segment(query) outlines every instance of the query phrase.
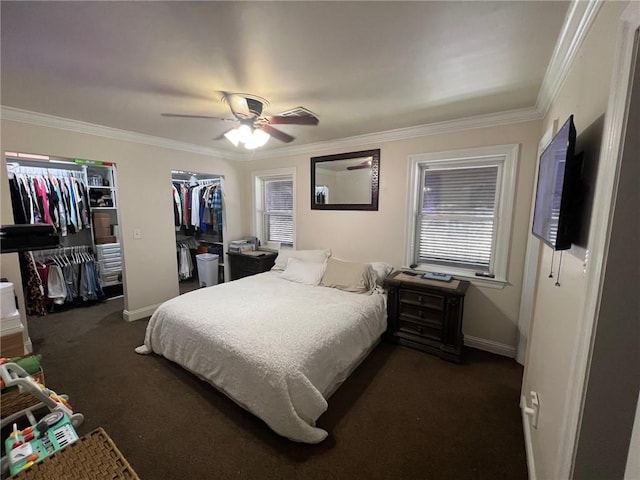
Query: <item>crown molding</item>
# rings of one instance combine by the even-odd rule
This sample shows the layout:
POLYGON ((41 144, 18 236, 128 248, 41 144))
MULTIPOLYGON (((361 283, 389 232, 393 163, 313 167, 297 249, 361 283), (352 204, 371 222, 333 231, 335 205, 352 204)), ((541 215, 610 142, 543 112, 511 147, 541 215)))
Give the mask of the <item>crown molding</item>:
POLYGON ((570 5, 559 37, 544 77, 537 99, 536 106, 542 116, 546 115, 564 82, 577 53, 603 3, 603 0, 573 0, 570 5))
POLYGON ((52 128, 124 141, 138 143, 158 147, 203 155, 225 160, 241 160, 244 155, 233 152, 226 152, 193 144, 114 128, 56 116, 5 106, 0 106, 0 118, 10 121, 52 128))
POLYGON ((458 119, 356 136, 304 145, 243 153, 221 151, 193 144, 113 128, 66 118, 49 115, 6 106, 0 106, 0 117, 6 120, 93 135, 204 155, 225 160, 247 161, 294 155, 314 153, 324 149, 352 148, 357 146, 375 144, 431 135, 538 120, 543 117, 536 108, 532 107, 458 119))
POLYGON ((279 157, 315 153, 322 150, 348 148, 408 139, 432 135, 482 128, 539 120, 543 118, 539 111, 534 107, 526 108, 439 122, 404 128, 343 138, 341 139, 289 147, 245 153, 242 160, 258 160, 279 157))

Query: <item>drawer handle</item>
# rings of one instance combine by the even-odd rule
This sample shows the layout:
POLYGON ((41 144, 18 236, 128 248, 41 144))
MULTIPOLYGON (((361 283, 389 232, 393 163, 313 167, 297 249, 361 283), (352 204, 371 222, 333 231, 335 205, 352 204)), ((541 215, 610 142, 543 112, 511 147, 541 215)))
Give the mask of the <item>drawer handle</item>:
POLYGON ((424 317, 424 311, 420 310, 422 311, 419 311, 419 315, 421 318, 424 317))
POLYGON ((421 334, 425 333, 423 332, 423 328, 422 327, 418 327, 418 332, 421 334))
POLYGON ((421 303, 425 302, 424 301, 423 297, 419 295, 418 297, 418 301, 421 303))

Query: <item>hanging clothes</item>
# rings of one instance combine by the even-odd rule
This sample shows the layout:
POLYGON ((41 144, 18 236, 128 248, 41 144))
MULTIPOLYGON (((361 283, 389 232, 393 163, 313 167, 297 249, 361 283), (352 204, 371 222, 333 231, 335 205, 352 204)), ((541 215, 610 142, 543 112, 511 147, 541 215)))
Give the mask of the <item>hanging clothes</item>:
POLYGON ((44 287, 36 268, 36 264, 32 252, 23 252, 21 264, 24 269, 22 276, 23 280, 23 288, 25 295, 25 309, 26 315, 33 315, 42 316, 47 314, 46 301, 44 287))
POLYGON ((181 223, 182 215, 182 204, 179 189, 180 186, 174 183, 172 186, 172 192, 174 203, 173 201, 174 213, 174 223, 176 227, 180 227, 181 223))
POLYGON ((23 224, 27 223, 27 215, 20 186, 18 179, 14 177, 9 179, 10 193, 12 205, 14 220, 15 224, 23 224))
POLYGON ((223 212, 222 195, 221 188, 216 187, 213 192, 211 200, 211 207, 215 215, 216 229, 218 231, 222 231, 223 225, 223 212))
POLYGON ((179 245, 179 276, 180 280, 184 280, 192 277, 193 269, 193 262, 192 264, 190 249, 184 245, 179 245))
POLYGON ((61 236, 76 233, 85 228, 90 228, 88 190, 83 180, 77 176, 81 172, 49 169, 48 168, 13 166, 9 173, 10 187, 15 224, 24 224, 47 223, 52 225, 61 236))
POLYGON ((172 192, 174 203, 174 215, 175 225, 188 234, 193 234, 197 232, 212 233, 220 233, 222 229, 222 198, 219 180, 202 180, 197 186, 174 181, 172 185, 172 192))
POLYGON ((34 257, 34 265, 25 291, 30 294, 25 296, 28 315, 44 315, 49 312, 65 308, 84 305, 88 302, 105 301, 106 297, 100 283, 98 272, 98 263, 88 247, 66 247, 53 250, 43 250, 29 253, 34 257), (38 291, 31 286, 38 285, 38 291))
POLYGON ((56 304, 63 305, 67 297, 67 291, 66 284, 62 270, 59 265, 51 265, 49 271, 47 283, 48 285, 48 292, 47 294, 48 298, 56 304))

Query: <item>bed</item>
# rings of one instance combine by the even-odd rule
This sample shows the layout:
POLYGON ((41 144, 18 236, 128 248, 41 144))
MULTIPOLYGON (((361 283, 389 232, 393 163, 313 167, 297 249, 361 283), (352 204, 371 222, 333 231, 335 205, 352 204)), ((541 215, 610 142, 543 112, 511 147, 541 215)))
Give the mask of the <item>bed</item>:
POLYGON ((136 349, 138 353, 155 353, 175 362, 215 386, 238 404, 263 420, 275 432, 296 442, 319 443, 327 437, 327 432, 315 426, 315 422, 327 408, 327 399, 376 345, 386 327, 386 293, 378 286, 365 293, 356 293, 326 286, 305 284, 283 278, 285 272, 272 271, 194 291, 165 302, 155 311, 147 327, 144 345, 136 349))

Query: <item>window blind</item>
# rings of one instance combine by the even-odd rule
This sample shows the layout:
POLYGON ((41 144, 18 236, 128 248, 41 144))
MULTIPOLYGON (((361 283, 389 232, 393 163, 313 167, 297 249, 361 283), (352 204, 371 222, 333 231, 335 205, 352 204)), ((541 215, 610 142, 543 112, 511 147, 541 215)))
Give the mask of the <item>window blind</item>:
POLYGON ((265 180, 265 233, 267 241, 278 242, 286 244, 293 244, 293 182, 291 179, 265 180))
POLYGON ((499 166, 493 165, 451 168, 433 168, 425 167, 421 168, 422 187, 420 203, 421 207, 418 217, 417 240, 418 263, 427 263, 473 269, 481 271, 490 271, 497 219, 496 210, 497 201, 496 197, 499 166))

